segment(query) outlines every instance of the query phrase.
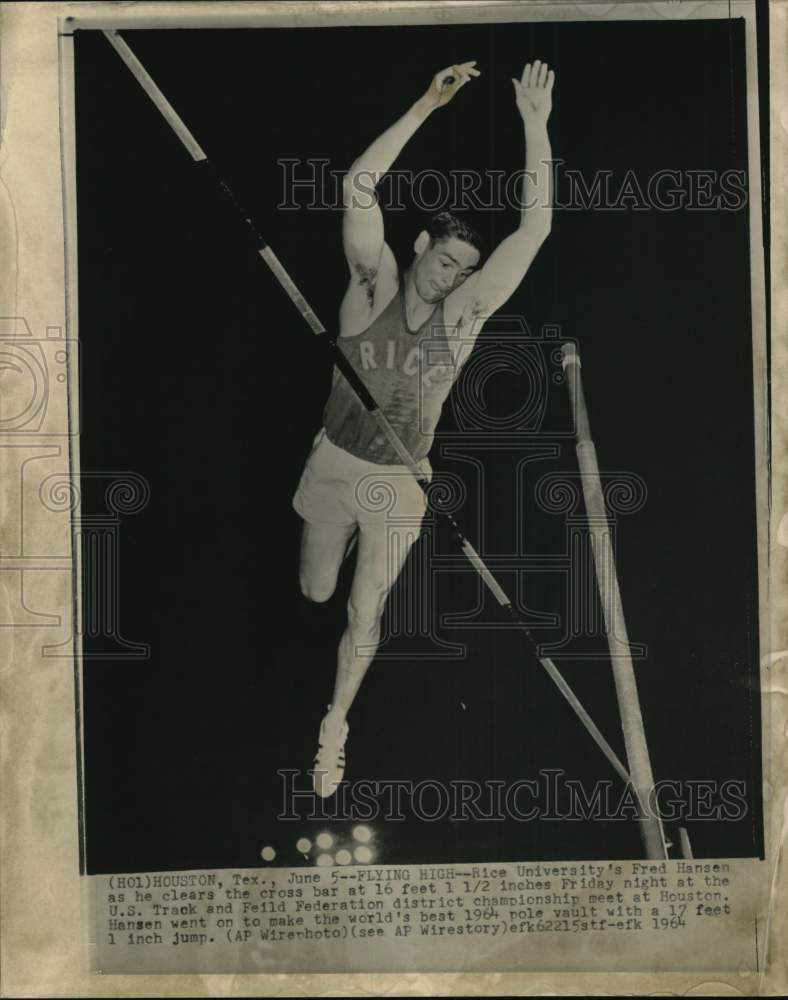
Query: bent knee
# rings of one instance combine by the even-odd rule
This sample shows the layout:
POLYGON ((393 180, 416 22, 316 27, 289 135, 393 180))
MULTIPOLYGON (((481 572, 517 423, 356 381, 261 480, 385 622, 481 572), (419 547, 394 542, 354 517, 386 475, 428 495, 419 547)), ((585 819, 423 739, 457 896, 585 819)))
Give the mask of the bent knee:
POLYGON ((300 582, 301 591, 304 597, 316 603, 326 603, 332 596, 336 587, 336 578, 332 578, 308 576, 301 575, 300 582))

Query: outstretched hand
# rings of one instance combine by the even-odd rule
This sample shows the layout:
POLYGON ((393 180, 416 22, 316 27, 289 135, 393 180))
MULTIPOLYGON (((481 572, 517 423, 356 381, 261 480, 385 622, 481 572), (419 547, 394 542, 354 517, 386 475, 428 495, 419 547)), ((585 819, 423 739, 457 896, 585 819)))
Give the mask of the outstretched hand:
POLYGON ((453 98, 460 88, 466 84, 471 78, 480 76, 480 71, 475 68, 476 60, 468 62, 450 66, 435 75, 426 94, 425 99, 431 107, 436 108, 445 105, 453 98))
POLYGON ((552 92, 555 76, 553 71, 548 69, 548 65, 537 60, 532 64, 528 62, 525 66, 520 80, 512 79, 514 86, 517 106, 526 125, 540 123, 545 125, 552 108, 552 92))

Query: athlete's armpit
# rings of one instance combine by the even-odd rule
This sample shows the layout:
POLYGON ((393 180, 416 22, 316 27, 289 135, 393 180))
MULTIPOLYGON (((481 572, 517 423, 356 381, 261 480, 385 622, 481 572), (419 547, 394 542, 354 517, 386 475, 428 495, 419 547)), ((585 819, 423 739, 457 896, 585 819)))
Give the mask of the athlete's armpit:
POLYGON ((370 306, 372 306, 379 272, 378 268, 362 264, 354 261, 351 265, 358 284, 365 290, 366 297, 370 306))
POLYGON ((396 291, 398 270, 392 251, 384 241, 381 251, 373 257, 351 252, 347 253, 347 261, 350 274, 349 284, 340 306, 339 316, 340 322, 340 337, 354 336, 362 332, 368 325, 375 313, 378 303, 385 305, 396 291))

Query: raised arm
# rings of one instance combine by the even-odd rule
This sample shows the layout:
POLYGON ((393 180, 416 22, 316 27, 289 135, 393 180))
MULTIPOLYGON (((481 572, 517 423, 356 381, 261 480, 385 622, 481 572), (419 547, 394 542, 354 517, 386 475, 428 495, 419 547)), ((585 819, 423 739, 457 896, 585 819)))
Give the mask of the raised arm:
POLYGON ((518 229, 499 244, 479 271, 454 293, 459 300, 456 306, 467 317, 484 318, 495 312, 517 289, 542 244, 550 233, 552 217, 551 166, 552 153, 547 130, 547 121, 552 107, 553 71, 538 60, 526 65, 520 80, 513 80, 517 107, 523 120, 526 156, 521 198, 521 215, 518 229))
MULTIPOLYGON (((449 67, 436 74, 425 94, 415 102, 407 112, 368 147, 355 161, 345 177, 343 187, 343 243, 351 274, 351 280, 343 310, 372 305, 384 248, 384 225, 375 190, 382 176, 388 171, 407 142, 435 109, 448 103, 462 86, 479 73, 473 61, 449 67)), ((388 264, 395 267, 390 251, 388 264)))

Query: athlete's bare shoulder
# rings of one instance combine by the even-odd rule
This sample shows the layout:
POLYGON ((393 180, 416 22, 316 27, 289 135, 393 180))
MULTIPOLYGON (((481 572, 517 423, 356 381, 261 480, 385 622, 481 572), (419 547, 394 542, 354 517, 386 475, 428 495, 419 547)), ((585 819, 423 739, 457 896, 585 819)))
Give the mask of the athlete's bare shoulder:
POLYGON ((397 293, 399 286, 398 268, 393 253, 385 241, 377 267, 351 267, 351 278, 339 311, 339 337, 354 337, 363 332, 386 307, 390 302, 393 295, 397 293))

